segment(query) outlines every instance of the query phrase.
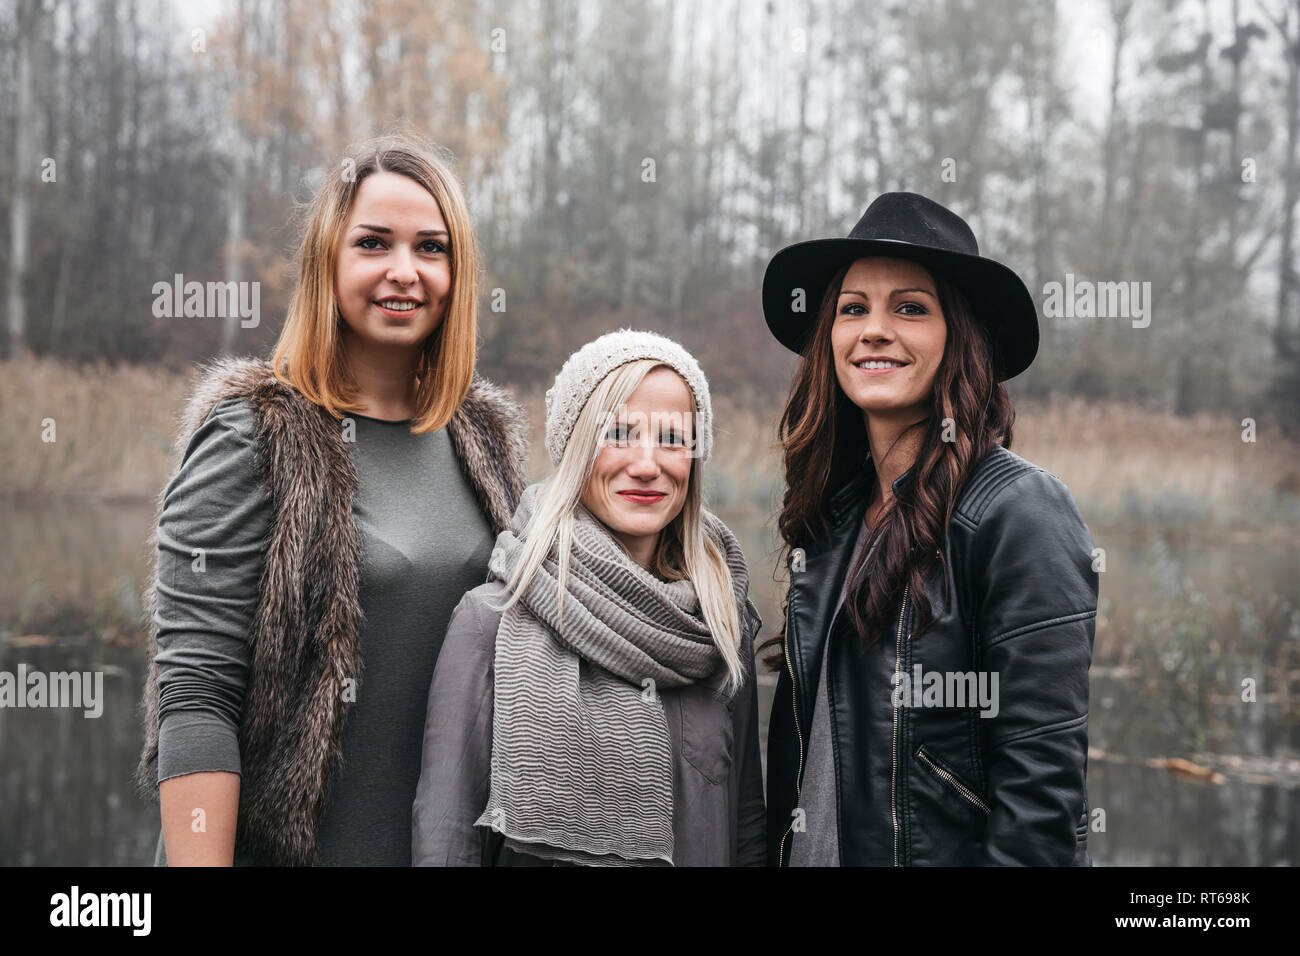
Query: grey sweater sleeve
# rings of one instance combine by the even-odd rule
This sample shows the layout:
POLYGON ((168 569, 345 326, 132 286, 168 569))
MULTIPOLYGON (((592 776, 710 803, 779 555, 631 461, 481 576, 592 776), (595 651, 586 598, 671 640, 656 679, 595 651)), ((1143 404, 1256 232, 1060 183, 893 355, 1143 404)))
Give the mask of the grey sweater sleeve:
POLYGON ((228 400, 215 406, 186 449, 181 466, 166 489, 158 529, 157 624, 159 700, 158 780, 200 771, 241 772, 237 730, 249 675, 248 633, 257 602, 272 514, 270 495, 256 469, 255 422, 250 408, 241 400, 228 400))
POLYGON ((467 592, 453 612, 436 666, 428 697, 420 774, 412 812, 412 866, 479 866, 492 864, 491 834, 474 825, 488 803, 491 775, 495 641, 501 615, 484 605, 485 594, 495 604, 503 603, 505 587, 496 581, 467 592))

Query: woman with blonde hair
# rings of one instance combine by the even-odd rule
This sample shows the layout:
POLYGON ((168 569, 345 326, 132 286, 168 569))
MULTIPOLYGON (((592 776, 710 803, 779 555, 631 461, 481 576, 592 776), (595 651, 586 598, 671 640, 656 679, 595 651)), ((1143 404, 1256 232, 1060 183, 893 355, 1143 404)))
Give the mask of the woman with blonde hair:
POLYGON ((155 576, 148 597, 155 637, 144 699, 146 740, 137 779, 161 804, 160 864, 410 864, 410 808, 418 776, 425 696, 451 611, 466 589, 484 579, 494 536, 507 526, 523 486, 523 414, 505 393, 474 374, 478 264, 475 241, 461 187, 431 147, 409 136, 387 136, 361 143, 316 190, 299 250, 297 286, 272 360, 228 359, 209 365, 187 403, 177 444, 182 460, 160 499, 155 576))
POLYGON ((412 814, 413 862, 417 865, 763 865, 764 813, 755 698, 753 639, 762 622, 748 597, 747 567, 734 535, 702 505, 703 466, 712 453, 711 408, 707 383, 696 361, 680 345, 652 333, 623 330, 600 337, 571 356, 547 394, 546 445, 555 473, 525 491, 510 528, 500 534, 490 563, 491 581, 467 593, 455 611, 429 693, 422 770, 412 814))

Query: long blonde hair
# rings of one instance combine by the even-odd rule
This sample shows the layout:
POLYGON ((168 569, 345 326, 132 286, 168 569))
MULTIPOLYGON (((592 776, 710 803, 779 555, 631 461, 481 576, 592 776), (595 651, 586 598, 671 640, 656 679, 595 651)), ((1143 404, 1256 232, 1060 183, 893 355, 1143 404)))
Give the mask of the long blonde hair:
MULTIPOLYGON (((506 585, 511 598, 497 610, 504 611, 517 602, 555 546, 558 568, 557 610, 562 627, 563 606, 576 511, 610 422, 651 370, 668 366, 651 358, 624 364, 611 372, 596 386, 579 415, 556 471, 544 481, 526 529, 520 557, 506 585)), ((741 641, 739 616, 732 585, 732 578, 721 543, 710 530, 703 504, 703 477, 701 460, 693 460, 685 501, 678 515, 661 531, 654 558, 654 571, 667 580, 689 579, 693 584, 709 631, 729 670, 728 690, 733 693, 744 682, 739 650, 741 641)))
POLYGON ((416 434, 443 428, 469 392, 475 366, 479 255, 463 190, 436 147, 414 134, 402 132, 375 137, 353 147, 318 188, 310 204, 297 256, 297 281, 272 361, 275 377, 336 416, 361 410, 357 387, 344 361, 335 278, 339 242, 362 182, 377 171, 406 176, 426 189, 438 204, 448 228, 452 286, 439 328, 427 338, 416 373, 418 383, 411 431, 416 434))

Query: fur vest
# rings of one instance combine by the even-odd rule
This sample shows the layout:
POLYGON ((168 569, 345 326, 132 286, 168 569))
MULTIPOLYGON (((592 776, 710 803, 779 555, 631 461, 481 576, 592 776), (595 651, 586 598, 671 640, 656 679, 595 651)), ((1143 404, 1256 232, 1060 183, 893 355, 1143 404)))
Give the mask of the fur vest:
MULTIPOLYGON (((309 865, 315 862, 317 828, 331 774, 339 760, 345 715, 344 678, 359 672, 359 590, 361 550, 352 508, 359 478, 337 419, 274 377, 269 361, 227 358, 208 366, 187 402, 174 448, 179 457, 216 403, 233 398, 245 399, 253 409, 259 442, 258 467, 273 500, 274 516, 268 541, 261 590, 248 637, 251 657, 250 678, 238 731, 242 767, 235 856, 263 865, 309 865)), ((526 418, 505 391, 476 376, 469 393, 447 426, 452 447, 494 533, 507 529, 525 484, 526 418)), ((144 796, 157 799, 158 696, 155 625, 157 556, 155 522, 153 575, 143 597, 149 635, 147 679, 143 699, 145 742, 136 774, 137 785, 144 796)))

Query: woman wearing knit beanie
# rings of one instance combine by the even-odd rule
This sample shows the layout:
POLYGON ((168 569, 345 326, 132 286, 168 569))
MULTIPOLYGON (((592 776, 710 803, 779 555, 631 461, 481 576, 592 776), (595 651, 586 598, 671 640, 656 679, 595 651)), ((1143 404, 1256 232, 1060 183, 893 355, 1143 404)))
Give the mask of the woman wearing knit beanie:
POLYGON ((764 818, 752 644, 761 622, 749 596, 744 557, 731 531, 702 506, 703 467, 712 453, 711 408, 707 382, 696 361, 676 343, 653 333, 623 330, 600 337, 569 357, 548 394, 546 448, 556 472, 525 491, 510 528, 498 535, 488 582, 467 593, 453 614, 430 688, 421 774, 412 816, 414 865, 764 865, 764 818))

